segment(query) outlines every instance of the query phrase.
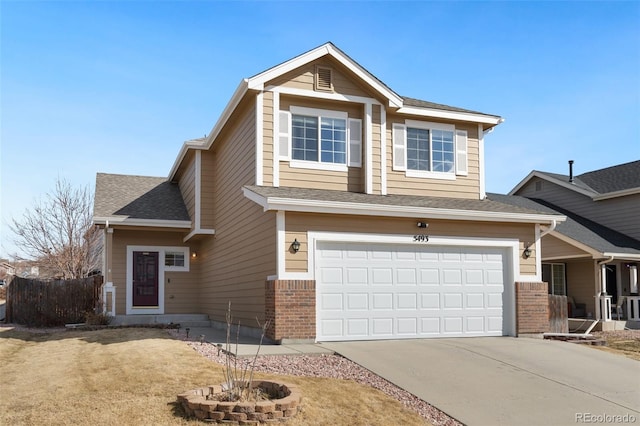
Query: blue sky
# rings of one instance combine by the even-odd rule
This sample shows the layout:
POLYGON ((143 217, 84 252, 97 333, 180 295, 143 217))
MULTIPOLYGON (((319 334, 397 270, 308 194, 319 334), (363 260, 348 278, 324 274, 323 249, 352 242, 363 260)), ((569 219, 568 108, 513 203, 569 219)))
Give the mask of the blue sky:
POLYGON ((486 190, 506 193, 533 169, 566 174, 568 159, 575 160, 575 174, 640 159, 640 2, 188 2, 25 2, 1 1, 0 6, 0 207, 1 211, 0 256, 15 252, 7 224, 53 188, 58 176, 78 186, 94 186, 96 172, 167 176, 183 141, 206 135, 211 129, 240 81, 330 40, 400 95, 501 115, 507 120, 486 138, 486 190))

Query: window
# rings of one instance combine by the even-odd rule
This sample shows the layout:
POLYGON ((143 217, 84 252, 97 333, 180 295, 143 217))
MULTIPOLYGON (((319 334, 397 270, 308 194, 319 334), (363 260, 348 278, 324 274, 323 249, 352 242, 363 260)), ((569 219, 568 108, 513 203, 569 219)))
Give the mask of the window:
POLYGON ((315 161, 326 163, 346 164, 346 120, 342 119, 319 117, 314 117, 299 115, 292 115, 292 129, 293 137, 292 156, 293 160, 315 161), (319 120, 320 126, 317 125, 319 120))
POLYGON ((169 271, 189 271, 189 247, 169 247, 164 250, 164 270, 169 271))
POLYGON ((362 119, 349 119, 346 112, 316 109, 292 106, 289 111, 281 111, 279 115, 279 132, 280 160, 290 160, 292 167, 318 168, 331 170, 346 171, 348 166, 361 167, 362 157, 362 119))
POLYGON ((166 252, 165 255, 165 266, 170 266, 184 267, 185 261, 185 256, 183 252, 166 252))
POLYGON ((449 179, 455 179, 455 175, 467 175, 467 132, 463 130, 456 130, 454 126, 440 123, 431 123, 408 120, 403 124, 393 124, 393 169, 407 171, 407 176, 414 177, 431 177, 449 179))
POLYGON ((542 264, 542 280, 548 283, 549 288, 548 293, 555 295, 566 295, 565 264, 559 263, 548 263, 542 264))

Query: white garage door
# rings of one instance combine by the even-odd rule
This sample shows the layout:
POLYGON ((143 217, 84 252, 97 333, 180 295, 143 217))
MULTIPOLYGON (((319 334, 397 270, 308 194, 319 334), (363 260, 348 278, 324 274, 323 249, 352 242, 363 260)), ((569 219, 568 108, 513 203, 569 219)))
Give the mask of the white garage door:
POLYGON ((316 253, 317 281, 317 341, 328 341, 442 337, 499 336, 507 334, 505 311, 510 295, 505 293, 507 259, 506 250, 501 248, 351 243, 319 242, 316 253))

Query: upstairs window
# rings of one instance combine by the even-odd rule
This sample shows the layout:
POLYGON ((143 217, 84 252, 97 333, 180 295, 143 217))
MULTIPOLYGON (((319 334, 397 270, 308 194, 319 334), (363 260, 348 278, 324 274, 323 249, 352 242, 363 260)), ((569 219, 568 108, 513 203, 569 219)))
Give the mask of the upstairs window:
POLYGON ((289 160, 292 167, 313 168, 341 171, 346 171, 348 166, 361 167, 362 154, 362 121, 358 119, 349 119, 346 112, 316 109, 292 106, 289 111, 281 111, 279 115, 279 131, 280 159, 289 160))
POLYGON ((422 122, 407 120, 405 124, 393 124, 393 169, 405 171, 408 177, 428 177, 446 179, 455 179, 455 175, 467 175, 467 133, 463 130, 456 130, 454 126, 445 124, 422 122))
POLYGON ((313 161, 319 161, 323 163, 327 163, 346 164, 346 127, 347 123, 345 119, 321 117, 314 117, 294 114, 292 117, 292 157, 294 160, 313 161))

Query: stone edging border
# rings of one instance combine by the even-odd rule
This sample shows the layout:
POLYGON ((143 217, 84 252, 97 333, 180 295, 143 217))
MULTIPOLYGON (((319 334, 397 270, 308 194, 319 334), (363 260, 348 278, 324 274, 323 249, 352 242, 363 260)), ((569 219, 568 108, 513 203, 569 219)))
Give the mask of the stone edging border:
POLYGON ((252 388, 260 387, 271 394, 277 394, 280 398, 271 400, 238 402, 230 401, 219 401, 208 398, 212 395, 223 394, 222 385, 216 385, 195 389, 179 394, 177 398, 187 416, 218 423, 236 422, 240 425, 255 425, 285 421, 297 414, 302 397, 302 393, 296 385, 282 383, 270 381, 257 381, 252 382, 252 388))

